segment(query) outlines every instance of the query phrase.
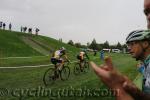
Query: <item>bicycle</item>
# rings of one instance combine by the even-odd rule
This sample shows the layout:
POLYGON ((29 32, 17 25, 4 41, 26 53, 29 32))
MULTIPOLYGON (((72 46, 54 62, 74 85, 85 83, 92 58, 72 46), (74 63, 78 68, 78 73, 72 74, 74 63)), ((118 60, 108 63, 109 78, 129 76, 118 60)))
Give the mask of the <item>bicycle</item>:
POLYGON ((74 74, 77 75, 81 73, 82 72, 88 72, 89 68, 89 62, 85 59, 84 58, 83 65, 83 69, 81 70, 80 66, 80 62, 79 60, 76 64, 75 62, 74 70, 74 74))
MULTIPOLYGON (((44 81, 45 86, 53 84, 56 80, 60 78, 63 82, 64 81, 68 79, 70 75, 70 68, 68 67, 70 63, 69 61, 65 61, 61 70, 57 69, 60 67, 58 66, 59 67, 50 68, 47 70, 46 71, 44 74, 43 79, 43 83, 44 81)), ((58 65, 53 65, 56 66, 58 65)))

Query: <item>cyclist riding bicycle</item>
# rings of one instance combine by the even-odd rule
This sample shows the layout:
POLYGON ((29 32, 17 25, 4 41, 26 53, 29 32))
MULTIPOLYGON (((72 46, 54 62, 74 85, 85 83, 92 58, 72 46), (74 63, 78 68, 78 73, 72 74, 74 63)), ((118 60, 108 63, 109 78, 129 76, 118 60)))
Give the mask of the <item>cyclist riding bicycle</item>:
POLYGON ((69 60, 66 54, 66 49, 63 47, 59 48, 61 49, 55 51, 52 56, 51 58, 51 62, 56 66, 54 67, 59 69, 57 70, 61 70, 63 66, 65 60, 69 61, 69 60))
POLYGON ((83 70, 84 64, 84 60, 85 62, 86 58, 89 59, 88 55, 87 54, 86 50, 84 50, 80 52, 79 53, 77 56, 78 61, 79 59, 80 65, 80 69, 82 73, 83 70))

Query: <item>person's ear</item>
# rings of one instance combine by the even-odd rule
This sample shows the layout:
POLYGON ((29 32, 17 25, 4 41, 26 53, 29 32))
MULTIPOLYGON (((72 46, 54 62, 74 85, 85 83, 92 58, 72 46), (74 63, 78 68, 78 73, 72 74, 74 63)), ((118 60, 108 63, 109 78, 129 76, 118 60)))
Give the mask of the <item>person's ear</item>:
POLYGON ((144 41, 143 43, 143 47, 146 48, 148 48, 150 45, 148 41, 144 41))

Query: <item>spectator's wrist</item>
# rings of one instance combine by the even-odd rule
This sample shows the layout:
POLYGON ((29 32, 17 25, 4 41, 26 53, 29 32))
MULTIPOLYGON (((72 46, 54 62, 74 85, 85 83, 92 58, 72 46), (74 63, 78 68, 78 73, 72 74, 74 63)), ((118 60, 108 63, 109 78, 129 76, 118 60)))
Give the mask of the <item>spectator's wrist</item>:
POLYGON ((116 100, 134 100, 131 96, 122 89, 119 89, 119 92, 117 96, 116 94, 116 100))

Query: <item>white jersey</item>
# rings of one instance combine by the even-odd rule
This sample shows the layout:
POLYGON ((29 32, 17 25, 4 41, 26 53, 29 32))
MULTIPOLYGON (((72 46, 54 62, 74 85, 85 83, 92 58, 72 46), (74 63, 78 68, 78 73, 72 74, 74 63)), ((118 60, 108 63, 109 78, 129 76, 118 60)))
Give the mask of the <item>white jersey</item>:
POLYGON ((64 53, 61 53, 61 50, 57 50, 56 52, 55 50, 54 57, 54 58, 59 59, 62 55, 64 53))

